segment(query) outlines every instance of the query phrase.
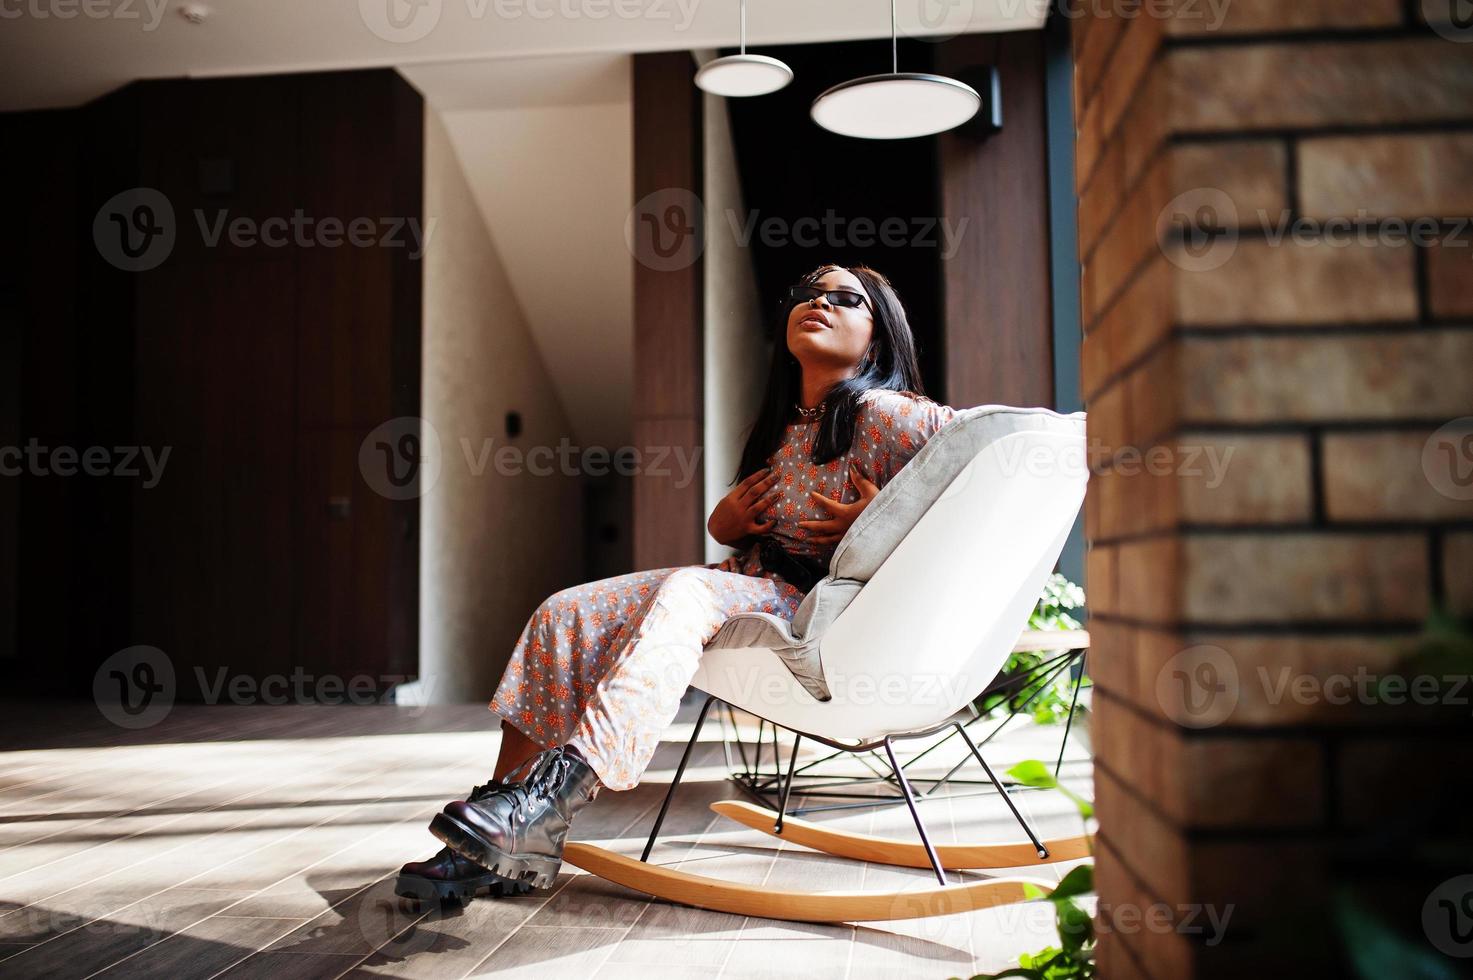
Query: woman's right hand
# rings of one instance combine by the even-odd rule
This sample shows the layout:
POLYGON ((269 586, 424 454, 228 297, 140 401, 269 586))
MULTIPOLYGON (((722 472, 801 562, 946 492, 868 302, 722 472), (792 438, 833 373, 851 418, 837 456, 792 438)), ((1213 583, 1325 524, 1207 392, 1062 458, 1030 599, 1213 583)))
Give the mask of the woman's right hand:
POLYGON ((781 496, 781 489, 775 486, 779 475, 770 467, 764 467, 750 475, 739 483, 717 504, 709 518, 707 527, 712 537, 723 545, 734 546, 747 537, 767 533, 776 524, 776 518, 766 522, 759 521, 759 515, 781 496))

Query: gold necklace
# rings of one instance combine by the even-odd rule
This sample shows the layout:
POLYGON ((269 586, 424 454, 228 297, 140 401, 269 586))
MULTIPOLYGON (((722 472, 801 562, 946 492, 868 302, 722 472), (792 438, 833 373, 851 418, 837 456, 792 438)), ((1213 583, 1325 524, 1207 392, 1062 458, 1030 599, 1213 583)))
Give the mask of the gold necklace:
POLYGON ((817 407, 810 409, 804 407, 794 402, 794 407, 800 417, 805 421, 812 421, 822 417, 826 409, 827 402, 824 400, 817 407))

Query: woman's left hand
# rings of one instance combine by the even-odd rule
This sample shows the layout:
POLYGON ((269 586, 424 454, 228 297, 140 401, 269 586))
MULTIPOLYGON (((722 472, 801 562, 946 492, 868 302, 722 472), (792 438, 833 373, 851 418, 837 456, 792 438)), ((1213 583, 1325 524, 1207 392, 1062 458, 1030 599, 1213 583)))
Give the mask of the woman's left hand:
POLYGON ((854 485, 859 494, 859 499, 849 503, 836 501, 817 490, 809 491, 809 496, 829 511, 832 516, 826 519, 799 521, 798 526, 807 529, 810 533, 806 540, 819 545, 835 544, 840 541, 859 515, 879 492, 878 486, 868 479, 852 460, 850 466, 854 485))

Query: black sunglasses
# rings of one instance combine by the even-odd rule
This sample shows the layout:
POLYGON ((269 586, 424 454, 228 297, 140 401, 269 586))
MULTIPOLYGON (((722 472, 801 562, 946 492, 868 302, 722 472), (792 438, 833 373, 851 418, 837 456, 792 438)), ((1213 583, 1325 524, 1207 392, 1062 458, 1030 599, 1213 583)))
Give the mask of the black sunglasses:
POLYGON ((787 300, 786 308, 790 310, 797 304, 810 302, 823 295, 833 307, 848 308, 868 308, 869 304, 864 296, 854 291, 845 289, 826 290, 818 286, 804 285, 793 285, 788 288, 786 296, 787 300))

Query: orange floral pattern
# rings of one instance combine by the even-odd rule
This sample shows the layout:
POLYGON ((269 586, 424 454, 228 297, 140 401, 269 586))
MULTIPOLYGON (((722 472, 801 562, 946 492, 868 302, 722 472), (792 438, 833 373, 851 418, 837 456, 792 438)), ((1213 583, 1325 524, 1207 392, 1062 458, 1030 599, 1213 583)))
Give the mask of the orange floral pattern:
MULTIPOLYGON (((571 743, 585 756, 605 786, 618 791, 636 786, 678 708, 704 648, 726 619, 739 612, 762 611, 791 620, 805 594, 762 566, 757 544, 720 562, 634 572, 565 589, 545 599, 526 623, 489 708, 542 747, 571 743)), ((789 424, 783 445, 768 459, 779 475, 782 496, 760 520, 777 519, 771 533, 787 551, 827 562, 836 545, 816 545, 799 522, 831 516, 808 495, 810 490, 846 504, 859 498, 847 464, 854 461, 865 476, 882 488, 943 424, 953 417, 956 410, 908 392, 875 389, 863 395, 853 443, 847 456, 819 465, 809 459, 819 423, 789 424)))

